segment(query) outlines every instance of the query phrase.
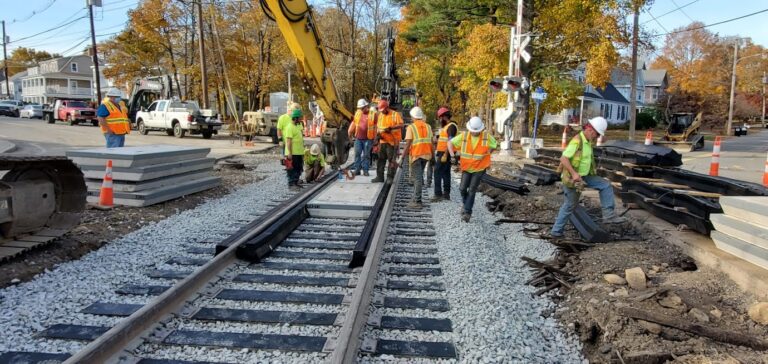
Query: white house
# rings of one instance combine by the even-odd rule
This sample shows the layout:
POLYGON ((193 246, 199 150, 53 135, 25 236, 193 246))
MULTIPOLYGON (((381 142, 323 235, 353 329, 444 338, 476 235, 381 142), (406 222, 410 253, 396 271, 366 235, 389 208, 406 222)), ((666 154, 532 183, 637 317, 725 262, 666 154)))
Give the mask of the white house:
MULTIPOLYGON (((584 93, 579 97, 580 103, 579 108, 565 109, 557 114, 545 114, 542 119, 543 125, 576 123, 597 116, 603 116, 610 124, 620 124, 628 121, 630 117, 629 114, 630 104, 627 98, 622 95, 612 83, 607 83, 604 88, 596 88, 586 83, 584 93)), ((572 72, 575 79, 580 83, 585 83, 585 67, 581 66, 572 72)))
POLYGON ((645 98, 648 105, 652 105, 656 104, 660 101, 663 101, 669 84, 668 76, 666 70, 662 69, 651 69, 644 72, 645 94, 645 98))
MULTIPOLYGON (((611 83, 622 95, 627 101, 631 100, 631 69, 626 69, 622 67, 614 69, 611 73, 611 83)), ((636 80, 636 107, 639 112, 645 105, 645 79, 644 75, 646 71, 646 65, 644 61, 638 60, 636 80)), ((624 66, 627 68, 630 66, 626 65, 624 66)))
MULTIPOLYGON (((10 95, 11 99, 16 100, 21 100, 22 84, 21 79, 27 75, 27 71, 23 71, 13 75, 9 80, 8 86, 11 90, 10 95)), ((6 83, 3 78, 0 83, 0 98, 6 98, 8 92, 6 87, 6 83)))
POLYGON ((92 57, 85 55, 78 55, 53 59, 40 62, 37 66, 28 68, 26 76, 21 79, 22 85, 21 99, 26 102, 49 103, 54 99, 60 98, 90 100, 94 98, 95 91, 92 85, 93 76, 92 67, 92 57))

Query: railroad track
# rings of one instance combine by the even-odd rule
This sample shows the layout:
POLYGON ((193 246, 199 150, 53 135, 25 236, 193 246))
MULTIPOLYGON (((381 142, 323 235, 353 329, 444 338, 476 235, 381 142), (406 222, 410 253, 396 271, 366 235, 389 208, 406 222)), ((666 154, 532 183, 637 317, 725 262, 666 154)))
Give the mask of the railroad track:
POLYGON ((55 362, 76 363, 124 362, 129 363, 183 363, 299 360, 313 362, 350 363, 367 356, 388 355, 421 358, 453 358, 458 355, 451 341, 450 308, 442 281, 430 205, 421 211, 410 211, 404 208, 412 191, 400 169, 389 193, 380 195, 369 218, 327 218, 308 216, 307 203, 336 180, 335 174, 288 200, 278 203, 261 217, 246 224, 222 242, 195 244, 163 265, 164 269, 149 269, 145 276, 154 284, 128 284, 117 291, 126 297, 126 303, 92 301, 80 314, 114 317, 115 326, 71 325, 52 325, 37 335, 44 339, 81 341, 89 343, 74 355, 37 352, 13 352, 0 355, 0 362, 49 363, 55 362), (214 360, 197 358, 196 354, 208 350, 230 353, 214 360), (147 304, 134 303, 137 296, 154 296, 147 304), (237 257, 248 257, 251 263, 237 257))

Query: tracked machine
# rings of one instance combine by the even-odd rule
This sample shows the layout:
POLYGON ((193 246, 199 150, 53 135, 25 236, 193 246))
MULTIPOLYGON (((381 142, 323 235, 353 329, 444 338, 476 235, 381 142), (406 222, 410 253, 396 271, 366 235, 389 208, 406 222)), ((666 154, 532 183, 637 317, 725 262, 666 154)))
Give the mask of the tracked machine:
POLYGON ((32 248, 51 241, 63 235, 79 223, 82 212, 85 208, 87 191, 82 172, 67 157, 9 156, 0 156, 0 231, 0 261, 4 261, 32 248))
POLYGON ((661 141, 655 141, 654 144, 662 145, 680 152, 689 152, 704 148, 704 136, 698 133, 702 123, 702 114, 700 111, 698 114, 688 113, 674 113, 668 119, 668 127, 661 141))

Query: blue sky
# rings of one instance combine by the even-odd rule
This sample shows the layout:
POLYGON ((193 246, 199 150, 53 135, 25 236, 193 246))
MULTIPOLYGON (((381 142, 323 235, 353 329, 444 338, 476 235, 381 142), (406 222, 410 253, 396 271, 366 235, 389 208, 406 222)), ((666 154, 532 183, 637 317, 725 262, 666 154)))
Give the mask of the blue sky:
MULTIPOLYGON (((0 19, 6 20, 6 32, 11 38, 9 45, 9 52, 16 47, 21 46, 61 53, 68 55, 80 53, 89 43, 89 25, 84 0, 0 0, 0 19), (72 23, 58 29, 38 35, 35 34, 72 21, 72 23)), ((768 8, 768 1, 762 0, 656 0, 648 11, 641 13, 640 20, 644 27, 658 34, 662 34, 690 23, 692 19, 709 24, 733 18, 768 8), (676 10, 679 5, 682 9, 676 10)), ((103 8, 95 8, 95 26, 98 39, 105 39, 122 29, 127 21, 127 10, 134 8, 139 0, 103 0, 103 8)), ((755 43, 768 47, 768 11, 757 15, 708 28, 721 35, 737 35, 751 37, 755 43)), ((662 46, 664 37, 656 37, 656 47, 662 46)))

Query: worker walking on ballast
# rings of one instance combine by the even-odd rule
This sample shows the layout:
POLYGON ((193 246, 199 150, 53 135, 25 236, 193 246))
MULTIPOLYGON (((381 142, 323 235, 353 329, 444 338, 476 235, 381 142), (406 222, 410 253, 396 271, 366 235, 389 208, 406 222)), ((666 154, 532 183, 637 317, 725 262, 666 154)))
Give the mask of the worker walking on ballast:
POLYGON ((450 178, 451 166, 448 153, 448 145, 450 140, 457 135, 458 129, 457 124, 451 121, 451 113, 449 109, 445 107, 441 107, 437 112, 437 116, 441 124, 441 128, 437 137, 434 173, 434 195, 431 201, 436 202, 444 200, 450 200, 451 181, 450 178))
POLYGON ((385 166, 390 165, 387 172, 387 182, 392 184, 397 167, 395 161, 397 160, 399 145, 401 139, 403 122, 402 117, 399 113, 389 108, 389 104, 387 100, 381 100, 378 105, 379 112, 377 116, 377 133, 374 145, 379 144, 379 148, 377 164, 377 176, 371 181, 375 183, 380 182, 384 182, 385 166))
POLYGON ((447 150, 453 159, 456 153, 456 148, 459 148, 460 160, 460 164, 462 175, 460 186, 460 192, 463 204, 462 213, 462 221, 469 222, 471 216, 477 189, 482 179, 491 163, 491 154, 498 146, 496 139, 485 130, 484 123, 480 118, 475 116, 471 118, 467 124, 467 131, 460 133, 449 142, 447 150))
POLYGON ((602 117, 596 117, 589 120, 580 133, 571 139, 560 159, 562 171, 561 177, 565 199, 549 235, 553 238, 560 238, 564 236, 564 228, 578 202, 583 188, 588 187, 598 190, 602 209, 603 223, 621 223, 627 220, 617 215, 615 211, 615 204, 612 186, 607 180, 596 175, 596 165, 593 152, 593 144, 600 136, 604 136, 607 128, 607 121, 602 117))
POLYGON ((415 107, 410 110, 410 115, 413 121, 406 129, 405 145, 403 154, 404 158, 409 156, 410 164, 410 170, 412 174, 414 187, 413 194, 411 201, 406 207, 416 209, 422 209, 422 191, 424 180, 423 176, 425 167, 434 155, 432 142, 433 136, 431 128, 425 121, 425 115, 420 107, 415 107))

